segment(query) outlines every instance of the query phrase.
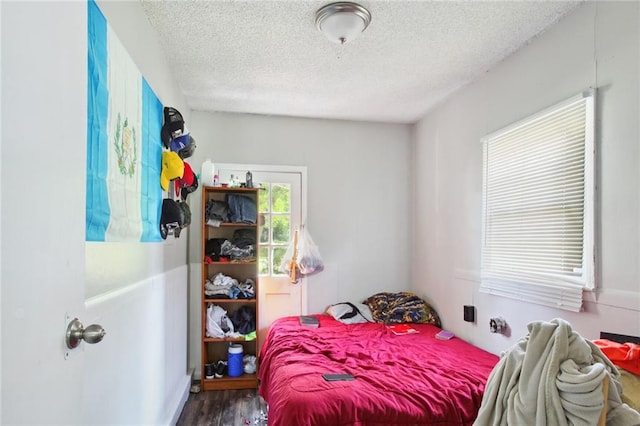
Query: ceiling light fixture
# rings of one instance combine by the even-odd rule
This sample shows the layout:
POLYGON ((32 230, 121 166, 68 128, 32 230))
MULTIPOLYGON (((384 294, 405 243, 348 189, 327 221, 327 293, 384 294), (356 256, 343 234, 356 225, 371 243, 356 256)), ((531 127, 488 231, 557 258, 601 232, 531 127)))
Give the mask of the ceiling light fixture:
POLYGON ((330 41, 340 44, 344 44, 357 38, 367 27, 371 21, 371 15, 369 11, 361 5, 350 2, 336 2, 324 6, 317 11, 315 17, 316 26, 330 41))

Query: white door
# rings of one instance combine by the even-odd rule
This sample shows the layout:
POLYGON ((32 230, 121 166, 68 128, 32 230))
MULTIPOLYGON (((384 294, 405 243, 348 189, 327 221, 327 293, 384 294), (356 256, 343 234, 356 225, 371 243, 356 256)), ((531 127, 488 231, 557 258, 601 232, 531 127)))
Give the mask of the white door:
POLYGON ((86 159, 86 54, 86 2, 0 2, 2 37, 2 93, 1 118, 2 128, 0 196, 1 210, 1 317, 2 331, 0 424, 70 425, 83 423, 81 406, 84 358, 82 348, 67 352, 64 341, 67 314, 83 319, 85 262, 84 238, 86 159))
POLYGON ((218 165, 221 182, 230 182, 231 173, 245 183, 247 170, 251 170, 254 186, 261 186, 259 211, 261 219, 259 249, 260 275, 259 280, 259 302, 258 345, 260 349, 269 326, 276 318, 292 315, 300 315, 306 313, 306 280, 302 279, 297 283, 292 283, 288 275, 279 269, 288 246, 296 230, 304 223, 306 208, 305 204, 306 198, 304 192, 306 176, 306 168, 244 165, 218 165))

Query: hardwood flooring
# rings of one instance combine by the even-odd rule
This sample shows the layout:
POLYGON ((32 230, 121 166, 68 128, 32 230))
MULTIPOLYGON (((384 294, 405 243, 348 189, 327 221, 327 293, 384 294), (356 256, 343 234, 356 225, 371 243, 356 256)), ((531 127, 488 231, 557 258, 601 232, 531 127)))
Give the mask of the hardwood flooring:
POLYGON ((190 393, 188 399, 178 420, 177 426, 244 426, 248 425, 255 426, 267 426, 267 407, 265 402, 257 393, 257 389, 233 390, 211 391, 195 393, 190 393))

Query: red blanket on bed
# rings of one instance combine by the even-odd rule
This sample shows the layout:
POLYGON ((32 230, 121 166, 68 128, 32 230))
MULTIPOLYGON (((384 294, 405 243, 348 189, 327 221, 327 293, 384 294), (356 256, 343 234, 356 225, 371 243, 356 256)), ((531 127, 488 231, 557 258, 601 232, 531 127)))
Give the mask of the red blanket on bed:
POLYGON ((345 325, 326 315, 319 315, 320 328, 301 327, 298 317, 281 318, 272 324, 260 355, 260 393, 269 405, 269 426, 338 425, 467 425, 473 422, 480 406, 486 381, 498 357, 456 338, 445 341, 436 339, 435 335, 440 329, 431 325, 412 324, 420 333, 401 335, 395 335, 382 324, 372 323, 345 325), (352 381, 326 382, 321 373, 342 373, 349 373, 356 378, 352 381))

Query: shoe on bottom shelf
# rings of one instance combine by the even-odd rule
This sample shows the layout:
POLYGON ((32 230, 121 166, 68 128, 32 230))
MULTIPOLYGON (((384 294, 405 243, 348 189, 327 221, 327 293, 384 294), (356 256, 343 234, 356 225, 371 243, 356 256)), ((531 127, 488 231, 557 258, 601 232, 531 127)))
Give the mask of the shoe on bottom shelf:
POLYGON ((213 363, 207 363, 209 364, 205 364, 205 379, 213 379, 215 374, 216 365, 213 363))
POLYGON ((256 357, 252 355, 244 355, 243 358, 243 369, 245 374, 252 374, 256 372, 256 357))
POLYGON ((222 378, 223 376, 227 374, 228 364, 228 362, 223 360, 219 360, 216 365, 215 368, 215 378, 222 378))

